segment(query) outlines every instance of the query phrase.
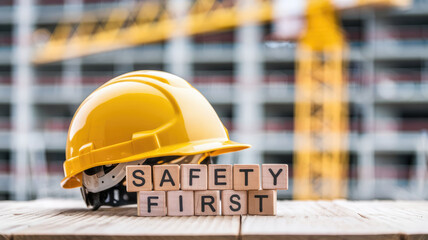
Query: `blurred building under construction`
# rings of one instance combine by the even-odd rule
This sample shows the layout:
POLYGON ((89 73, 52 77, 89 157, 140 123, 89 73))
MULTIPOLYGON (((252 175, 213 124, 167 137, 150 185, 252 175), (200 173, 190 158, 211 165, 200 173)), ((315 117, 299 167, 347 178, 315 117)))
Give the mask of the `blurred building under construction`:
MULTIPOLYGON (((103 52, 59 62, 47 63, 58 51, 45 51, 38 55, 44 64, 34 64, 34 54, 46 36, 41 28, 53 33, 58 23, 67 19, 82 19, 86 12, 95 10, 110 15, 112 9, 133 7, 136 1, 56 0, 20 1, 7 0, 0 3, 0 199, 23 199, 53 196, 78 195, 78 191, 62 191, 59 184, 61 177, 67 128, 73 113, 82 100, 99 85, 119 74, 138 69, 155 69, 168 71, 186 78, 208 98, 231 133, 232 139, 252 144, 254 148, 239 153, 219 156, 218 163, 287 163, 292 166, 298 157, 293 157, 296 144, 294 140, 294 118, 299 116, 299 109, 295 109, 295 77, 302 73, 296 71, 296 51, 305 51, 292 43, 272 41, 275 23, 262 14, 258 17, 261 22, 243 25, 238 22, 231 25, 234 29, 213 33, 196 32, 193 36, 166 37, 159 42, 103 52)), ((346 142, 349 160, 346 168, 347 184, 347 197, 351 199, 427 199, 428 195, 426 156, 428 148, 425 130, 428 126, 428 0, 415 0, 410 9, 375 11, 371 9, 352 9, 340 13, 340 19, 349 43, 349 49, 345 59, 348 70, 348 98, 346 110, 349 116, 347 122, 338 125, 349 130, 346 142)), ((293 190, 279 194, 284 198, 292 198, 293 190)), ((69 55, 79 55, 79 49, 71 49, 69 55)), ((334 106, 329 112, 336 113, 340 106, 334 106)), ((299 173, 291 171, 291 181, 299 173)), ((173 4, 175 9, 181 8, 173 4)))

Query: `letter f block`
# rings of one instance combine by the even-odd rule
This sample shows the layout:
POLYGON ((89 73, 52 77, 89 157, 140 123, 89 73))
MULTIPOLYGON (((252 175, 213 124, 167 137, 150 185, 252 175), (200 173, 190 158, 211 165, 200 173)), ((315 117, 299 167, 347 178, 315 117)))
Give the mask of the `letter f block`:
POLYGON ((207 184, 208 180, 207 175, 207 165, 203 164, 199 165, 200 164, 182 164, 181 167, 181 189, 184 190, 207 190, 207 184))
POLYGON ((138 200, 137 204, 138 208, 138 216, 166 216, 167 212, 166 203, 166 192, 164 191, 141 191, 139 192, 138 193, 138 200))

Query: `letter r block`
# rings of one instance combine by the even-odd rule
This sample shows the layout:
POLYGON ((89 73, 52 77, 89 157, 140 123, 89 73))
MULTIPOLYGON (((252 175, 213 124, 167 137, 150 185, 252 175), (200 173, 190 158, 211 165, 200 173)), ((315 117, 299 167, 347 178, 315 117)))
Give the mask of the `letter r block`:
POLYGON ((253 215, 276 215, 277 195, 277 191, 275 190, 260 190, 256 191, 248 191, 248 214, 253 215))
POLYGON ((159 190, 168 191, 179 190, 180 188, 180 166, 176 164, 172 164, 170 165, 154 165, 153 168, 153 182, 154 190, 159 190))
POLYGON ((247 191, 222 190, 221 194, 222 210, 222 215, 243 215, 247 214, 247 191))
POLYGON ((232 170, 232 165, 228 164, 209 164, 208 167, 208 189, 213 190, 223 190, 232 189, 233 185, 232 170))
POLYGON ((195 200, 194 199, 195 205, 195 215, 220 215, 220 191, 216 190, 208 190, 204 191, 196 191, 194 192, 195 200))
POLYGON ((286 164, 263 164, 262 167, 262 189, 283 190, 287 190, 288 188, 288 165, 286 164))
POLYGON ((234 190, 259 190, 260 188, 260 168, 258 164, 235 164, 233 167, 233 174, 234 190))
POLYGON ((165 191, 139 191, 137 197, 138 216, 166 216, 167 212, 165 191))
POLYGON ((181 167, 181 190, 207 190, 207 165, 203 164, 182 164, 181 167))
POLYGON ((130 166, 126 166, 126 190, 129 192, 148 191, 152 190, 152 181, 151 166, 147 165, 128 165, 130 166))

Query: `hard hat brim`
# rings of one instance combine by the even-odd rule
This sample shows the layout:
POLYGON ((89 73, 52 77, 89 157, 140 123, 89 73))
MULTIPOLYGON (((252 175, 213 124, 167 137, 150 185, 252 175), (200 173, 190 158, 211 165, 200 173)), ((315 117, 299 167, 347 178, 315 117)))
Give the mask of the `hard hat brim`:
MULTIPOLYGON (((169 146, 163 147, 154 151, 137 154, 127 157, 119 159, 108 161, 98 161, 96 165, 90 167, 90 168, 103 165, 114 164, 133 161, 141 159, 157 157, 168 156, 195 155, 195 154, 208 153, 212 156, 215 156, 226 153, 234 152, 249 148, 251 147, 251 145, 238 143, 230 140, 216 139, 207 140, 197 141, 169 146)), ((61 182, 61 186, 64 188, 74 188, 82 186, 81 175, 81 171, 69 176, 66 176, 61 182)))

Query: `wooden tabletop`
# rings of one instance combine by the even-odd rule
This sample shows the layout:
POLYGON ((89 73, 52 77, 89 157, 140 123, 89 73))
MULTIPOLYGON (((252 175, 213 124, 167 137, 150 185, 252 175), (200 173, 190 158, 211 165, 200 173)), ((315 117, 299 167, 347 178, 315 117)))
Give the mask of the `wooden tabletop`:
POLYGON ((136 206, 117 208, 103 208, 97 211, 88 210, 83 205, 83 201, 73 200, 39 200, 26 202, 16 202, 6 201, 0 202, 0 239, 99 239, 227 239, 395 239, 399 240, 418 239, 428 239, 428 201, 364 201, 360 202, 342 201, 278 201, 278 216, 203 216, 181 217, 136 217, 136 206))

